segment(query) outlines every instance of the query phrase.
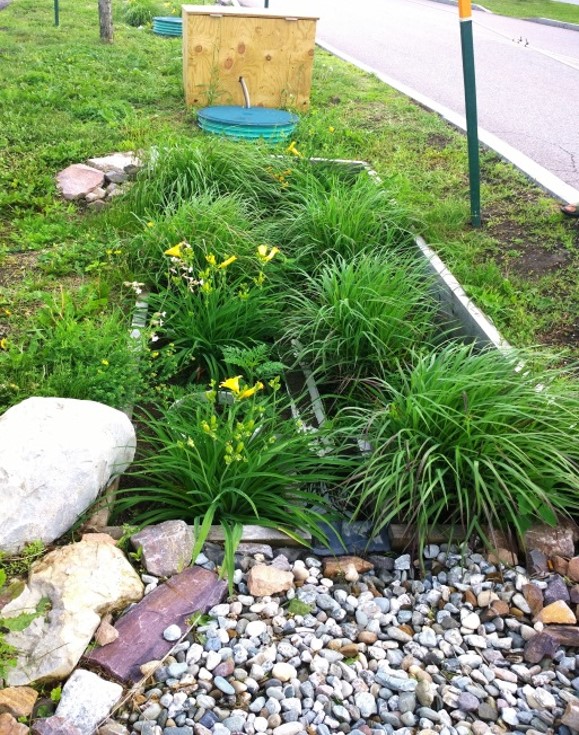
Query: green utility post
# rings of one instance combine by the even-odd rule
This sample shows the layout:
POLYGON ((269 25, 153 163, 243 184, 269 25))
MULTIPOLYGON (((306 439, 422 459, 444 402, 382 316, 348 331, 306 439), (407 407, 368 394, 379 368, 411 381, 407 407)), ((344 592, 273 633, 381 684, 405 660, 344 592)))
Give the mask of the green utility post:
POLYGON ((461 37, 466 116, 470 190, 471 220, 473 227, 481 227, 480 184, 480 169, 477 113, 476 90, 472 21, 471 0, 458 0, 461 37))
POLYGON ((54 0, 54 25, 58 27, 59 25, 59 0, 54 0))

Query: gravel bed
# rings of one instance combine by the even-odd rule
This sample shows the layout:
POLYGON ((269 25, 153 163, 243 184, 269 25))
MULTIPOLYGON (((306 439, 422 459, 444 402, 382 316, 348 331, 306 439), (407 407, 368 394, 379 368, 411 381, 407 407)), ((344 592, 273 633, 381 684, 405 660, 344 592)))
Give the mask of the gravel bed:
MULTIPOLYGON (((292 562, 282 553, 269 563, 260 554, 242 560, 235 574, 235 595, 210 610, 210 619, 177 645, 141 695, 115 717, 133 734, 150 735, 231 735, 238 733, 277 735, 384 734, 461 735, 508 732, 517 735, 570 734, 576 732, 559 723, 568 703, 579 697, 579 657, 563 647, 537 665, 525 661, 524 643, 542 630, 543 623, 532 623, 529 607, 521 591, 530 580, 524 568, 504 569, 489 563, 483 555, 452 546, 427 546, 422 573, 408 556, 371 558, 375 566, 370 573, 333 579, 325 578, 321 560, 307 556, 292 562), (250 566, 267 563, 293 573, 296 587, 272 597, 251 596, 246 579, 250 566)), ((180 631, 167 630, 164 635, 180 637, 180 631)))

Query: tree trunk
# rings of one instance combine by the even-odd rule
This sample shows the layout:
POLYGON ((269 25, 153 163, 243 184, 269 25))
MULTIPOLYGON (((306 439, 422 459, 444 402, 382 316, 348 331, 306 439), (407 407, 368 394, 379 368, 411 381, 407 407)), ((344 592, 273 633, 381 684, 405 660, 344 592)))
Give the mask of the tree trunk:
POLYGON ((113 43, 112 1, 113 0, 98 0, 99 21, 100 29, 100 36, 102 42, 109 43, 113 43))

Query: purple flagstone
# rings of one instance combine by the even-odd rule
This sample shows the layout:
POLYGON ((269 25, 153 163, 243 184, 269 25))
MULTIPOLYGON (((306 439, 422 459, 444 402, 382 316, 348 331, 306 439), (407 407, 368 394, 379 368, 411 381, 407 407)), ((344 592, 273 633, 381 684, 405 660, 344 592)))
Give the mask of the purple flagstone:
POLYGON ((118 620, 114 627, 119 633, 117 640, 101 648, 94 649, 85 657, 83 664, 101 671, 118 681, 135 683, 143 678, 139 666, 150 661, 162 659, 175 644, 163 639, 163 632, 169 625, 176 624, 185 632, 187 618, 195 611, 205 612, 223 599, 226 591, 226 582, 218 579, 215 573, 199 567, 189 567, 179 574, 172 577, 147 595, 127 613, 118 620))

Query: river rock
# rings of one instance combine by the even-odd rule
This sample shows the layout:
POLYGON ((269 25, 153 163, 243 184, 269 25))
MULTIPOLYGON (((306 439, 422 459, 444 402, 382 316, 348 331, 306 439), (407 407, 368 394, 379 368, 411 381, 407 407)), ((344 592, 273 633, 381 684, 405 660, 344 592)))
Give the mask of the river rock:
POLYGON ((571 625, 576 624, 577 620, 574 613, 564 601, 559 600, 544 607, 535 618, 536 621, 545 623, 546 624, 556 624, 571 625))
POLYGON ((570 579, 574 582, 579 582, 579 556, 577 556, 572 558, 569 562, 567 570, 567 574, 570 579))
POLYGON ((95 642, 100 646, 105 646, 115 641, 118 637, 118 631, 114 627, 109 620, 104 620, 103 618, 95 634, 95 642))
POLYGON ((548 558, 546 554, 539 548, 533 548, 527 551, 527 569, 530 574, 535 577, 543 577, 549 573, 548 558))
POLYGON ((532 615, 535 616, 541 611, 544 605, 542 591, 534 584, 527 584, 522 587, 522 592, 529 606, 532 615))
POLYGON ((332 579, 338 577, 346 575, 353 567, 358 574, 361 574, 370 571, 374 566, 372 563, 357 556, 345 556, 341 557, 331 558, 324 559, 323 565, 324 575, 328 578, 332 579))
POLYGON ((546 588, 543 594, 543 604, 547 606, 554 602, 559 601, 569 602, 570 598, 568 589, 563 579, 559 575, 555 575, 549 580, 546 588))
POLYGON ((10 714, 8 712, 0 714, 0 735, 28 735, 29 729, 27 725, 20 723, 10 714))
POLYGON ((13 406, 0 417, 0 499, 3 511, 0 517, 0 550, 13 554, 35 539, 49 544, 69 529, 109 483, 129 466, 134 456, 136 442, 134 428, 125 413, 93 401, 43 397, 33 397, 13 406))
POLYGON ((573 698, 568 701, 565 711, 561 719, 562 723, 574 731, 579 731, 579 699, 573 698))
POLYGON ((61 698, 55 713, 55 717, 61 717, 78 728, 82 735, 92 735, 98 724, 106 718, 122 696, 123 689, 121 685, 105 680, 93 673, 82 669, 77 669, 70 677, 63 688, 61 698))
POLYGON ((294 574, 290 571, 283 571, 269 566, 258 564, 250 569, 247 578, 247 584, 250 595, 257 597, 269 596, 286 591, 294 586, 294 574))
POLYGON ((579 529, 573 521, 566 519, 559 519, 558 525, 554 527, 544 524, 538 524, 528 529, 524 535, 524 540, 525 546, 528 552, 533 549, 538 549, 544 553, 549 558, 555 555, 570 558, 575 557, 575 544, 579 539, 579 529))
POLYGON ((73 164, 58 173, 57 177, 57 187, 64 199, 69 200, 78 200, 83 198, 97 187, 101 187, 104 182, 104 173, 93 167, 82 164, 73 164))
POLYGON ((7 713, 16 718, 27 717, 32 713, 34 705, 38 696, 38 692, 32 688, 24 687, 10 687, 0 690, 0 714, 7 713))
POLYGON ((142 560, 145 567, 148 572, 158 577, 169 577, 182 571, 186 566, 190 565, 194 544, 193 528, 182 520, 171 520, 156 525, 147 527, 132 536, 130 540, 136 550, 142 550, 142 560))
POLYGON ((23 685, 38 681, 66 678, 75 667, 99 625, 101 616, 124 608, 142 597, 143 585, 138 575, 120 550, 113 545, 99 541, 100 534, 93 540, 89 533, 81 542, 57 548, 33 565, 29 580, 21 595, 4 607, 1 615, 11 617, 23 611, 33 613, 42 599, 48 599, 51 607, 49 612, 34 619, 24 631, 7 633, 6 640, 18 650, 18 665, 7 673, 7 681, 13 685, 23 685))
POLYGON ((559 643, 554 636, 547 632, 543 632, 536 635, 526 642, 524 649, 524 658, 528 663, 537 664, 541 662, 545 657, 552 658, 555 654, 559 647, 559 643))
POLYGON ((558 643, 560 645, 571 647, 579 647, 579 627, 566 625, 550 625, 546 632, 555 639, 558 643))

